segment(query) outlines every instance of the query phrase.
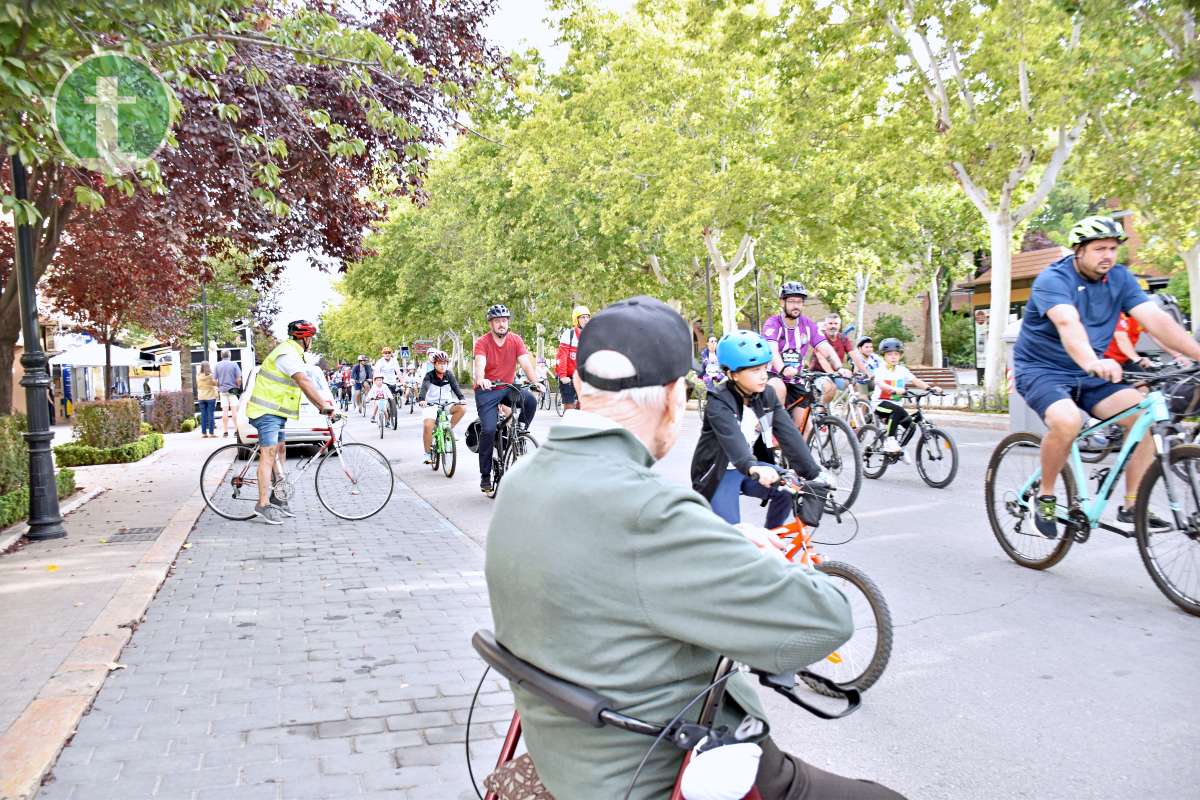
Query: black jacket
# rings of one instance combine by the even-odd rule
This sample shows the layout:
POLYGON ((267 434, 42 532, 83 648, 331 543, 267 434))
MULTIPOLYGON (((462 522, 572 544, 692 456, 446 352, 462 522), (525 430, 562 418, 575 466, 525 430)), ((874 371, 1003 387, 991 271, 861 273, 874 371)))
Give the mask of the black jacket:
POLYGON ((425 401, 430 387, 435 386, 443 387, 448 385, 453 393, 460 401, 465 398, 453 374, 448 370, 446 370, 444 377, 439 379, 435 370, 430 370, 424 377, 418 396, 418 401, 425 401))
POLYGON ((373 376, 373 368, 371 364, 367 363, 363 364, 357 364, 351 369, 352 381, 358 383, 365 383, 370 381, 373 376))
MULTIPOLYGON (((692 459, 691 476, 693 489, 711 500, 722 477, 731 463, 737 470, 748 475, 749 468, 761 461, 773 463, 774 459, 761 438, 756 439, 753 451, 739 429, 745 405, 729 380, 708 395, 701 433, 692 459)), ((770 388, 752 399, 749 406, 760 420, 763 430, 774 434, 793 468, 801 478, 810 479, 818 476, 820 469, 790 415, 783 408, 774 392, 770 388)))

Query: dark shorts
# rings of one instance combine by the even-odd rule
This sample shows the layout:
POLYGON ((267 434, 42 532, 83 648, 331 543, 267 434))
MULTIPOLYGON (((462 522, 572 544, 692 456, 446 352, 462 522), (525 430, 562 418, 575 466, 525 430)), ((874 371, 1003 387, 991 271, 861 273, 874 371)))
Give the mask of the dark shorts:
POLYGON ((1017 391, 1029 406, 1043 419, 1048 408, 1057 401, 1067 399, 1090 414, 1097 404, 1110 396, 1127 388, 1125 384, 1113 383, 1098 377, 1080 373, 1067 373, 1060 369, 1043 369, 1024 367, 1015 369, 1017 391))
POLYGON ((809 404, 809 394, 801 384, 787 383, 786 385, 786 395, 785 406, 790 409, 794 405, 799 403, 800 407, 807 407, 809 404))
POLYGON ((563 404, 573 404, 578 403, 578 399, 574 384, 575 383, 564 383, 560 381, 560 386, 563 404))

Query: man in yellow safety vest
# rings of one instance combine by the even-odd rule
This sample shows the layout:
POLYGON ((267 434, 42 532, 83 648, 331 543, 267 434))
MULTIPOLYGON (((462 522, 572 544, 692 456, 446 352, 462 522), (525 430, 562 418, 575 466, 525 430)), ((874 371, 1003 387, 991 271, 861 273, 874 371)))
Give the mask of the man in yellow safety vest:
POLYGON ((305 372, 304 355, 317 331, 316 326, 304 319, 288 323, 287 338, 272 350, 258 371, 246 410, 248 419, 258 432, 260 451, 257 473, 259 498, 254 519, 267 524, 281 525, 284 517, 293 517, 286 497, 278 497, 272 490, 272 477, 283 475, 286 448, 283 429, 287 419, 298 420, 302 393, 324 414, 333 415, 333 402, 322 397, 317 386, 305 372))

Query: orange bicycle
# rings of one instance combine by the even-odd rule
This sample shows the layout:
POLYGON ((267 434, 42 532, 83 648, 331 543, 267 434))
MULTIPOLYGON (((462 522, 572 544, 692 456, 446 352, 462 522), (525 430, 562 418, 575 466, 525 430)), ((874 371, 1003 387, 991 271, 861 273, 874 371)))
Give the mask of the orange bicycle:
MULTIPOLYGON (((794 472, 786 471, 781 478, 784 487, 793 493, 794 518, 788 524, 769 530, 775 535, 788 541, 791 546, 785 554, 788 560, 811 567, 834 579, 838 587, 850 602, 855 628, 850 639, 821 662, 809 666, 806 670, 830 681, 838 688, 865 691, 878 681, 889 661, 893 638, 893 627, 889 609, 881 590, 864 572, 846 562, 828 561, 815 550, 811 526, 805 524, 803 518, 813 518, 812 506, 835 513, 840 511, 836 503, 799 481, 794 472)), ((830 696, 836 696, 824 682, 814 681, 801 674, 801 678, 815 691, 830 696)))

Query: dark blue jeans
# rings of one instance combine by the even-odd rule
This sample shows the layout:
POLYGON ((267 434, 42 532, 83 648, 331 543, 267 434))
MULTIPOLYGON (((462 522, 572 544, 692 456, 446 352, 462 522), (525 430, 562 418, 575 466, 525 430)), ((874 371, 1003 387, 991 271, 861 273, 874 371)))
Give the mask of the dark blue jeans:
MULTIPOLYGON (((765 527, 772 528, 786 524, 792 513, 792 494, 780 488, 766 489, 756 479, 747 476, 735 469, 729 469, 723 476, 710 502, 713 512, 732 525, 740 522, 740 496, 744 495, 760 499, 768 498, 767 513, 765 527)), ((764 466, 774 466, 759 461, 764 466)))
MULTIPOLYGON (((514 391, 502 388, 487 391, 475 390, 475 397, 478 416, 481 424, 478 456, 480 468, 481 481, 491 481, 494 445, 498 422, 498 409, 501 404, 512 408, 514 391)), ((537 410, 537 399, 529 389, 522 389, 520 393, 521 407, 519 421, 527 427, 531 424, 537 410)))
POLYGON ((215 434, 215 417, 216 400, 199 400, 200 412, 200 425, 203 433, 208 433, 215 434))

